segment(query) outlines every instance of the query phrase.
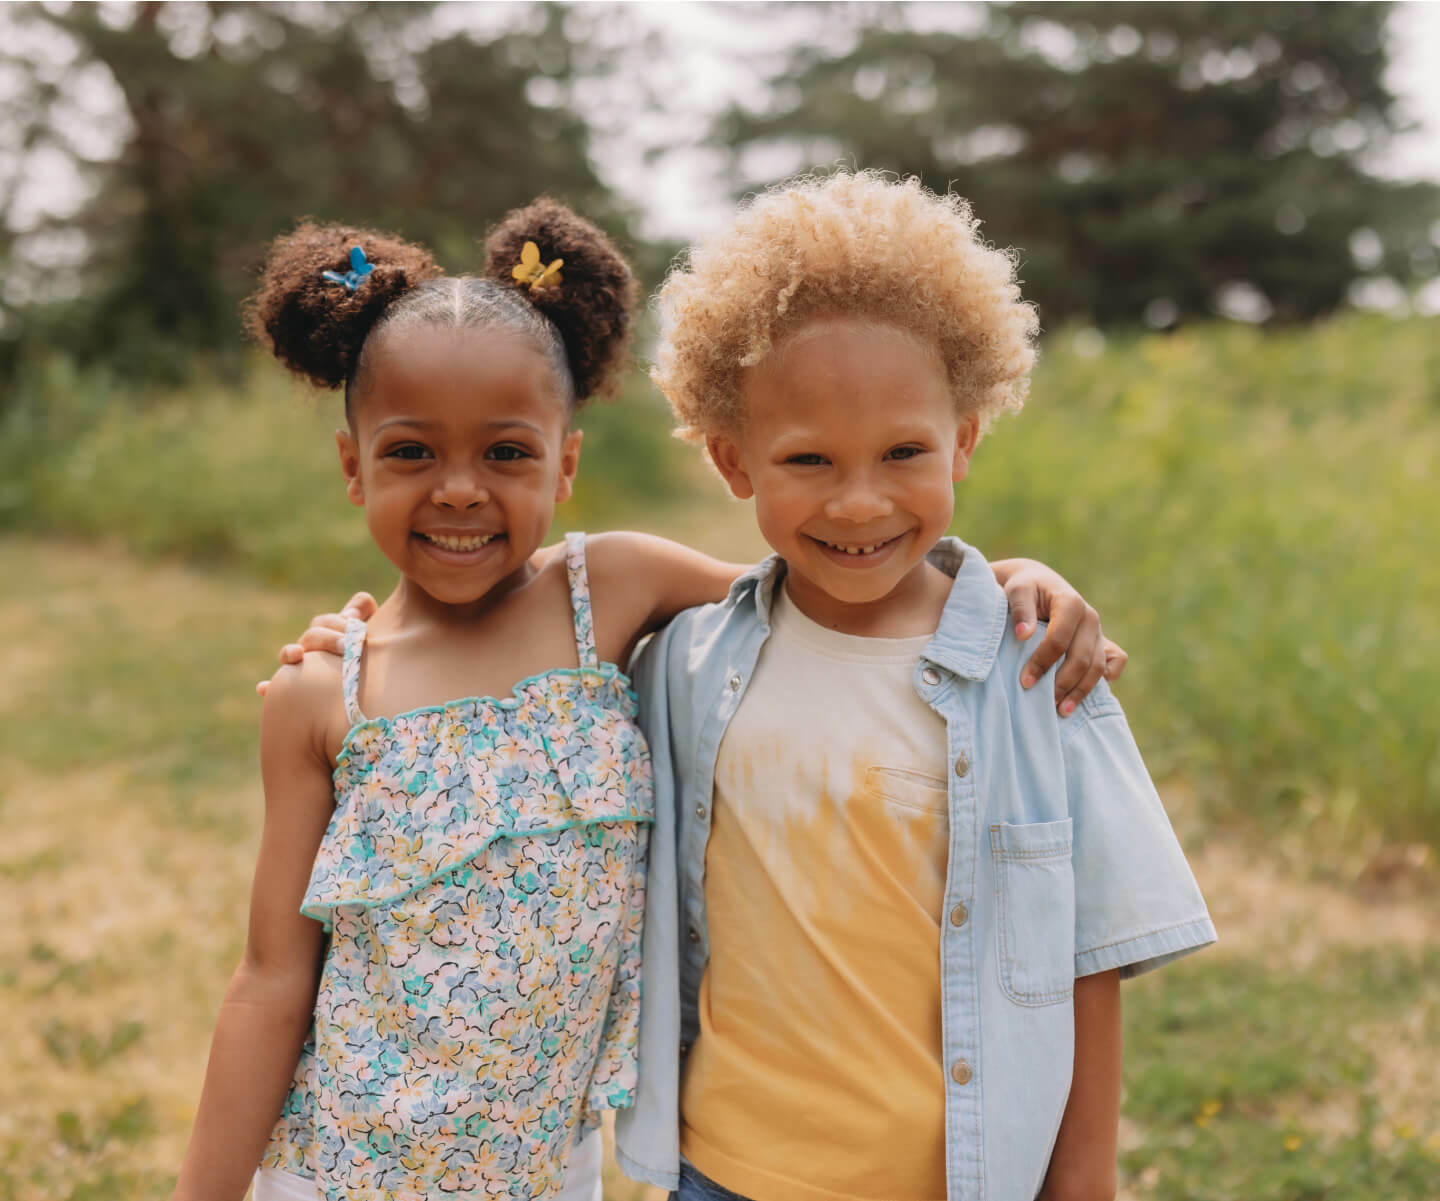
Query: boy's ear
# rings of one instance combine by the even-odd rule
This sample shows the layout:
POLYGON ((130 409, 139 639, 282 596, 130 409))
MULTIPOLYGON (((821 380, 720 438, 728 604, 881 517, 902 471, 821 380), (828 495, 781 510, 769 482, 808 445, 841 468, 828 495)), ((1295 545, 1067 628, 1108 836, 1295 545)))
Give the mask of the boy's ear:
POLYGON ((967 477, 971 457, 980 439, 980 427, 978 418, 972 414, 962 419, 957 431, 952 466, 952 481, 958 483, 967 477))
POLYGON ((566 502, 573 493, 573 482, 577 473, 584 430, 575 430, 568 433, 562 443, 560 459, 560 469, 555 498, 556 504, 566 502))
POLYGON ((341 429, 336 431, 336 441, 342 470, 346 483, 346 493, 353 505, 363 506, 365 502, 363 486, 360 476, 360 453, 357 441, 349 431, 341 429))
POLYGON ((729 436, 722 434, 706 436, 706 448, 711 460, 726 482, 733 495, 739 499, 750 499, 754 494, 754 488, 742 462, 738 444, 729 436))

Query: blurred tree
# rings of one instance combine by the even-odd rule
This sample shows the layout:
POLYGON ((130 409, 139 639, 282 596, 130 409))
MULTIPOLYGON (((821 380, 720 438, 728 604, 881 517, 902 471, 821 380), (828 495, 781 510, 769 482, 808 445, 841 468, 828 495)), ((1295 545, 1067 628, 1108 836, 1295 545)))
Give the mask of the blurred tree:
MULTIPOLYGON (((563 6, 515 6, 501 35, 455 28, 457 14, 431 3, 183 4, 147 0, 125 11, 94 4, 16 6, 8 19, 46 27, 69 41, 68 77, 102 63, 121 96, 129 127, 118 156, 80 162, 92 193, 77 215, 56 223, 85 237, 78 302, 33 306, 19 313, 81 353, 152 374, 178 374, 188 351, 222 349, 238 342, 237 306, 268 239, 303 215, 389 228, 429 244, 452 270, 478 263, 477 238, 493 218, 545 191, 566 200, 625 240, 629 218, 589 165, 587 124, 567 106, 574 59, 563 6)), ((63 89, 46 80, 42 62, 10 55, 3 66, 29 83, 10 94, 10 114, 24 119, 30 136, 65 147, 63 89)), ((0 256, 14 250, 7 231, 0 256)))
POLYGON ((971 197, 992 241, 1021 248, 1026 293, 1040 304, 1046 326, 1080 315, 1102 323, 1148 322, 1157 327, 1216 310, 1249 320, 1312 318, 1340 305, 1361 276, 1387 276, 1403 284, 1434 273, 1437 253, 1429 232, 1440 212, 1440 188, 1378 179, 1366 165, 1397 127, 1384 77, 1386 3, 1042 3, 953 6, 950 31, 917 30, 912 23, 937 17, 907 5, 826 6, 826 37, 798 52, 760 110, 733 109, 712 128, 712 141, 727 148, 743 191, 754 187, 783 160, 793 166, 837 160, 921 176, 930 186, 971 197))

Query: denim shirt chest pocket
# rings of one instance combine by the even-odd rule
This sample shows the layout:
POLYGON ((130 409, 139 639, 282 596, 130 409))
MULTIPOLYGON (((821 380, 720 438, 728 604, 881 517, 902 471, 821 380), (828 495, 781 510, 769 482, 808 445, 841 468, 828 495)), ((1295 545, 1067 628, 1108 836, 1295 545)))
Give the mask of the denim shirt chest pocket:
POLYGON ((1037 1007, 1068 1002, 1073 995, 1075 938, 1075 892, 1072 859, 1072 822, 1069 818, 1058 821, 1017 825, 997 824, 990 826, 991 851, 994 862, 997 909, 996 932, 1001 987, 1008 998, 1019 1005, 1037 1007))

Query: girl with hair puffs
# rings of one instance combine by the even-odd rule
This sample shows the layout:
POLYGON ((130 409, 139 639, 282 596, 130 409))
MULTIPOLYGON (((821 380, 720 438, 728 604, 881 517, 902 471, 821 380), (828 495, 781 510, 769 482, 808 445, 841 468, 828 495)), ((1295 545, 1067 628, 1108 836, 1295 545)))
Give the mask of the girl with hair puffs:
MULTIPOLYGON (((420 1198, 452 1193, 521 1198, 599 1198, 598 1113, 631 1104, 635 1093, 647 831, 654 818, 650 760, 624 665, 639 640, 682 609, 722 597, 740 570, 659 538, 618 533, 541 545, 577 471, 582 434, 570 427, 578 406, 613 387, 630 331, 634 286, 627 264, 599 231, 554 201, 543 200, 509 215, 489 237, 483 274, 445 278, 423 249, 371 231, 306 225, 275 243, 250 311, 253 327, 290 369, 324 387, 344 389, 346 425, 336 436, 345 488, 400 580, 368 622, 346 621, 337 643, 279 670, 266 695, 260 741, 266 812, 245 949, 218 1018, 203 1094, 175 1198, 238 1201, 256 1170, 256 1198, 420 1198)), ((1021 604, 1062 600, 1085 636, 1098 640, 1098 624, 1075 619, 1084 604, 1043 568, 1014 585, 1021 604)))

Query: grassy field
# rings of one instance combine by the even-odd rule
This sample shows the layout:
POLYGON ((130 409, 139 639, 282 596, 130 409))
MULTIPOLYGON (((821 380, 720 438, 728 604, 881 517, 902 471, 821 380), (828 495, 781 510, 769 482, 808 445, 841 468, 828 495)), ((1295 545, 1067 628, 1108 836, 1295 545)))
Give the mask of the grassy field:
MULTIPOLYGON (((144 1201, 166 1197, 193 1113, 210 1029, 225 981, 238 956, 260 809, 253 755, 258 703, 250 690, 273 648, 323 597, 81 543, 14 537, 0 539, 0 575, 8 582, 0 612, 9 636, 0 647, 0 816, 7 834, 0 856, 0 894, 13 918, 0 927, 0 1007, 10 1018, 0 1062, 0 1201, 144 1201)), ((1432 1068, 1440 1048, 1440 902, 1423 878, 1402 875, 1362 890, 1299 877, 1279 865, 1262 840, 1215 833, 1193 793, 1178 784, 1164 790, 1222 934, 1222 946, 1126 986, 1127 1070, 1122 1160, 1126 1198, 1171 1201, 1433 1201, 1440 1176, 1440 1087, 1432 1068)), ((609 1201, 640 1201, 646 1191, 612 1173, 609 1201)))
MULTIPOLYGON (((960 495, 957 530, 995 557, 1022 552, 1052 561, 1095 601, 1134 658, 1120 691, 1221 929, 1222 946, 1126 986, 1128 1068, 1121 1161, 1126 1198, 1166 1201, 1432 1201, 1440 1195, 1440 898, 1433 858, 1440 841, 1440 739, 1433 700, 1440 657, 1440 566, 1432 534, 1440 487, 1440 342, 1431 323, 1355 319, 1280 338, 1226 327, 1094 348, 1065 334, 1050 341, 1027 413, 991 432, 960 495)), ((130 1201, 165 1196, 186 1136, 216 1006, 239 949, 259 814, 253 685, 278 644, 360 585, 383 593, 389 578, 337 483, 327 409, 262 367, 244 388, 197 387, 180 396, 143 396, 56 362, 42 367, 0 405, 0 712, 0 898, 18 918, 0 927, 0 1004, 11 1019, 0 1061, 0 1201, 130 1201)), ((728 504, 690 451, 668 441, 663 410, 638 382, 623 403, 589 414, 582 482, 564 528, 641 525, 737 558, 760 553, 744 507, 728 504)), ((611 1201, 638 1201, 644 1192, 614 1177, 611 1201)))

